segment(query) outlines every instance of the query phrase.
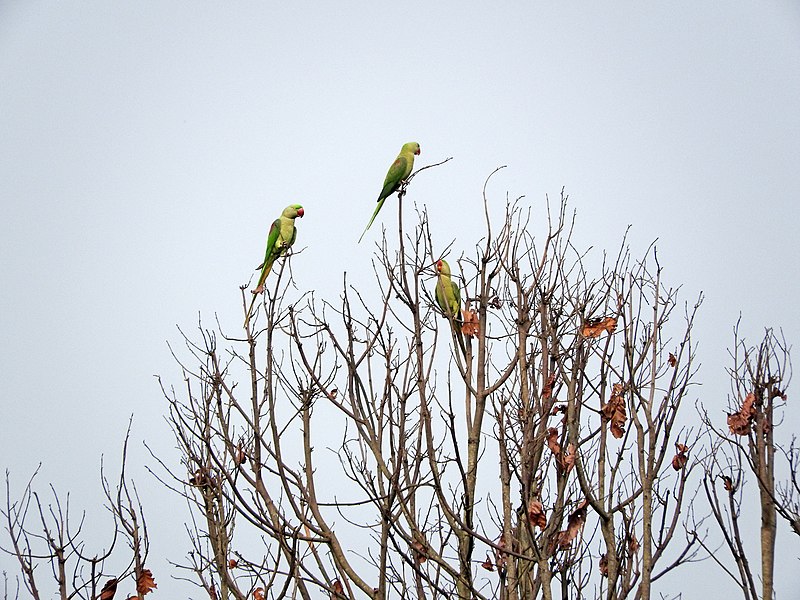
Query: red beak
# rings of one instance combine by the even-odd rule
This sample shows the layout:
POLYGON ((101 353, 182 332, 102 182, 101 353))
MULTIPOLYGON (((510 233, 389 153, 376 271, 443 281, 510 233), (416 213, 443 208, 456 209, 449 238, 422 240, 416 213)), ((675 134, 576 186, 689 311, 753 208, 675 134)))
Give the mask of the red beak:
POLYGON ((299 208, 297 212, 298 216, 302 218, 304 215, 304 210, 303 208, 299 208))
POLYGON ((417 152, 416 150, 415 155, 420 155, 421 153, 421 149, 417 149, 417 152))

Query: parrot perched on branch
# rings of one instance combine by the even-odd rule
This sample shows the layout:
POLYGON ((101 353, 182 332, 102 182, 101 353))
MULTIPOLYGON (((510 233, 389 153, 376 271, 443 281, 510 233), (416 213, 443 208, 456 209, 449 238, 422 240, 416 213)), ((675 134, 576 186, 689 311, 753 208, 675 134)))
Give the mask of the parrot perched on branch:
POLYGON ((377 200, 378 204, 367 226, 359 239, 359 243, 372 224, 387 198, 392 194, 399 189, 402 183, 410 174, 413 168, 414 160, 414 156, 420 154, 420 145, 416 142, 410 142, 403 145, 399 154, 389 169, 384 182, 383 187, 377 200))
POLYGON ((436 269, 439 274, 436 285, 435 296, 437 303, 444 314, 450 322, 453 333, 463 353, 466 354, 466 349, 462 329, 463 321, 461 309, 461 296, 459 287, 451 278, 451 271, 449 265, 444 259, 439 259, 436 264, 436 269))
POLYGON ((296 217, 304 217, 304 208, 297 203, 286 207, 279 218, 272 223, 269 231, 264 261, 255 270, 262 269, 256 288, 252 290, 253 298, 246 315, 245 324, 246 327, 258 294, 263 293, 265 281, 270 272, 274 262, 278 257, 283 256, 294 243, 297 236, 297 231, 294 224, 296 217))
POLYGON ((436 269, 439 274, 436 287, 435 296, 438 305, 446 316, 453 319, 454 324, 461 321, 461 300, 459 287, 451 278, 451 271, 449 265, 444 259, 439 259, 436 264, 436 269))

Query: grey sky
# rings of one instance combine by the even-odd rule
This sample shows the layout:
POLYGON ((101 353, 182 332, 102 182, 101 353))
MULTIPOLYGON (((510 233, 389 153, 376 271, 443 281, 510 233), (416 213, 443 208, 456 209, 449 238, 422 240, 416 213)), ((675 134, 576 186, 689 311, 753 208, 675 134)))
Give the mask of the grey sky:
MULTIPOLYGON (((40 485, 51 480, 61 492, 72 491, 75 508, 98 506, 99 455, 105 452, 114 468, 129 414, 134 413, 134 437, 168 454, 173 445, 162 419, 165 407, 153 376, 156 372, 179 386, 181 376, 164 343, 178 339, 175 323, 190 330, 200 314, 211 326, 214 312, 231 331, 241 322, 240 290, 262 258, 267 227, 287 203, 304 204, 297 247, 308 247, 293 264, 299 285, 335 297, 346 269, 351 280, 371 281, 370 253, 383 225, 393 228, 397 214, 391 202, 360 246, 355 243, 369 216, 386 169, 404 141, 418 140, 423 150, 418 166, 453 156, 453 162, 421 176, 408 198, 427 207, 442 247, 456 238, 455 250, 469 250, 479 230, 481 185, 494 167, 508 165, 489 185, 500 212, 507 191, 541 211, 546 194, 555 199, 564 185, 578 214, 577 244, 615 251, 628 223, 635 257, 656 237, 668 284, 684 286, 687 301, 706 293, 696 332, 703 368, 697 397, 722 414, 728 387, 724 374, 733 326, 741 311, 744 331, 755 343, 764 326, 783 327, 789 342, 800 342, 797 228, 800 179, 800 9, 796 2, 665 3, 655 7, 631 1, 610 4, 414 2, 381 6, 369 2, 347 4, 138 2, 0 1, 0 362, 3 366, 0 466, 9 468, 17 490, 41 460, 44 464, 40 485)), ((176 500, 140 474, 157 559, 181 560, 185 551, 176 500), (163 506, 172 501, 176 511, 164 516, 163 506)), ((182 590, 163 561, 153 568, 163 596, 182 590)), ((706 597, 704 566, 684 571, 696 584, 684 598, 706 597)), ((797 557, 797 541, 781 531, 777 540, 787 555, 797 557)), ((796 429, 798 411, 791 391, 786 433, 796 429)), ((783 589, 792 590, 800 581, 795 568, 783 589)), ((16 566, 0 555, 0 571, 16 566)))

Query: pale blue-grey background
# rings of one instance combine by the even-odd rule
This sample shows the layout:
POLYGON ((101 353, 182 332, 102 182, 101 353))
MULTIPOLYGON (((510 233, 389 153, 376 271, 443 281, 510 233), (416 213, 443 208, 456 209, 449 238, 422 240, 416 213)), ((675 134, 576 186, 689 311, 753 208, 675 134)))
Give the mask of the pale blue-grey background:
MULTIPOLYGON (((615 251, 628 223, 635 256, 656 237, 668 285, 684 285, 684 299, 706 293, 695 336, 703 366, 695 396, 724 420, 732 327, 742 314, 743 330, 755 343, 765 326, 782 327, 790 341, 800 341, 797 229, 800 186, 800 8, 796 2, 650 3, 409 2, 401 4, 351 3, 50 2, 0 0, 0 358, 3 417, 0 421, 0 466, 9 468, 17 492, 38 463, 44 463, 38 484, 50 482, 93 516, 86 528, 100 537, 99 455, 104 454, 115 469, 128 416, 134 414, 133 465, 150 521, 154 570, 163 597, 188 594, 185 585, 171 580, 167 558, 180 562, 188 546, 182 538, 182 505, 143 473, 142 439, 169 458, 173 444, 163 421, 165 406, 153 374, 180 385, 180 374, 164 342, 178 340, 175 324, 191 330, 200 312, 210 326, 215 312, 231 331, 242 321, 238 289, 261 259, 267 225, 288 202, 306 206, 298 244, 308 248, 293 262, 299 286, 335 298, 345 268, 351 281, 370 281, 372 245, 383 224, 393 228, 397 213, 391 202, 360 247, 355 242, 371 212, 384 173, 403 141, 418 140, 423 148, 418 166, 453 156, 453 161, 420 177, 409 198, 425 205, 445 244, 455 237, 457 251, 469 250, 481 221, 480 187, 494 167, 508 165, 489 186, 499 208, 506 196, 524 195, 540 215, 546 194, 555 199, 564 185, 578 211, 577 245, 615 251)), ((668 592, 683 591, 685 599, 736 593, 731 584, 706 564, 685 568, 668 592)), ((798 542, 783 527, 778 536, 780 598, 796 594, 798 542)), ((784 435, 798 428, 792 390, 784 435)), ((0 569, 15 573, 15 562, 0 555, 0 569)))

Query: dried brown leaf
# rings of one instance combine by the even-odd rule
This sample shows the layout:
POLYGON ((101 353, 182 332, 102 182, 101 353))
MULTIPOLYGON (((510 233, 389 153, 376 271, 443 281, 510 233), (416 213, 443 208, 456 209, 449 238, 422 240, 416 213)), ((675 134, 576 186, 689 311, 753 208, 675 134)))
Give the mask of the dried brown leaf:
POLYGON ((734 491, 734 486, 731 478, 727 476, 722 476, 725 491, 732 492, 734 491))
POLYGON ((339 579, 336 579, 332 584, 332 592, 330 596, 333 600, 334 599, 342 597, 344 593, 344 589, 343 585, 339 579))
POLYGON ((678 443, 676 446, 677 453, 675 455, 672 460, 672 466, 675 471, 678 471, 685 467, 688 460, 687 453, 689 449, 686 445, 678 443))
POLYGON ((149 569, 143 569, 137 579, 137 593, 142 597, 157 588, 157 585, 154 580, 152 573, 149 569))
POLYGON ((603 317, 605 318, 589 319, 584 322, 581 332, 584 337, 591 338, 599 337, 604 332, 612 333, 615 331, 617 323, 617 319, 613 317, 603 317))
POLYGON ((427 558, 427 551, 425 545, 421 541, 417 540, 412 543, 412 549, 414 553, 416 559, 419 564, 426 562, 427 558))
POLYGON ((112 600, 116 592, 118 582, 116 578, 111 578, 113 579, 109 579, 103 587, 100 596, 100 600, 112 600))
POLYGON ((205 475, 201 469, 198 469, 194 474, 189 480, 190 485, 195 486, 201 487, 206 484, 206 479, 205 475))
POLYGON ((507 563, 507 553, 503 551, 506 547, 506 542, 502 537, 497 543, 498 548, 495 549, 495 565, 498 570, 501 574, 505 572, 505 570, 507 563))
POLYGON ((462 311, 462 321, 461 332, 465 335, 471 337, 477 336, 480 331, 479 321, 476 312, 464 309, 462 311))
POLYGON ((549 400, 552 395, 552 390, 556 377, 556 373, 552 373, 547 379, 543 387, 542 394, 542 400, 549 400))
POLYGON ((585 523, 587 515, 588 500, 584 500, 573 513, 571 513, 568 519, 567 529, 558 533, 558 544, 561 549, 565 549, 569 547, 571 543, 582 529, 585 523))
POLYGON ((235 559, 229 559, 229 568, 236 568, 238 565, 238 561, 235 559))
POLYGON ((259 587, 254 590, 253 595, 253 599, 256 600, 265 600, 264 589, 265 588, 259 587))
POLYGON ((600 558, 599 565, 599 569, 602 577, 608 577, 608 563, 607 554, 604 553, 600 558))
POLYGON ((750 433, 751 429, 751 425, 756 413, 754 405, 755 399, 755 395, 751 392, 745 398, 739 411, 735 413, 728 414, 727 421, 731 433, 737 435, 746 435, 750 433))
POLYGON ((491 558, 487 552, 486 559, 481 565, 481 567, 488 571, 492 572, 495 570, 494 565, 491 558))
POLYGON ((558 455, 560 454, 561 448, 558 442, 559 433, 557 428, 548 428, 546 435, 546 441, 547 445, 553 454, 558 455))
POLYGON ((544 529, 546 525, 546 516, 541 502, 535 499, 530 499, 528 506, 528 520, 531 526, 541 528, 539 529, 544 529))
POLYGON ((669 353, 668 362, 670 366, 671 367, 675 367, 677 364, 677 359, 675 355, 671 353, 669 353))
POLYGON ((633 553, 637 553, 640 547, 640 544, 635 534, 636 533, 631 533, 630 537, 628 540, 628 544, 629 550, 633 553))
POLYGON ((604 421, 609 422, 610 420, 612 436, 618 439, 623 437, 625 430, 625 424, 627 419, 624 392, 624 384, 618 383, 613 385, 611 398, 607 403, 601 406, 601 411, 604 421))
POLYGON ((216 487, 217 482, 215 478, 209 475, 208 470, 201 468, 196 470, 193 476, 189 479, 189 483, 194 486, 206 489, 212 487, 216 487))
POLYGON ((546 443, 548 447, 554 455, 556 459, 559 471, 564 472, 568 472, 573 468, 576 456, 575 453, 575 448, 573 443, 569 443, 564 453, 558 441, 559 436, 559 432, 557 428, 548 428, 546 435, 546 443))
POLYGON ((569 472, 574 466, 575 461, 576 457, 575 448, 574 444, 570 442, 567 447, 566 452, 560 458, 560 464, 562 471, 569 472))

